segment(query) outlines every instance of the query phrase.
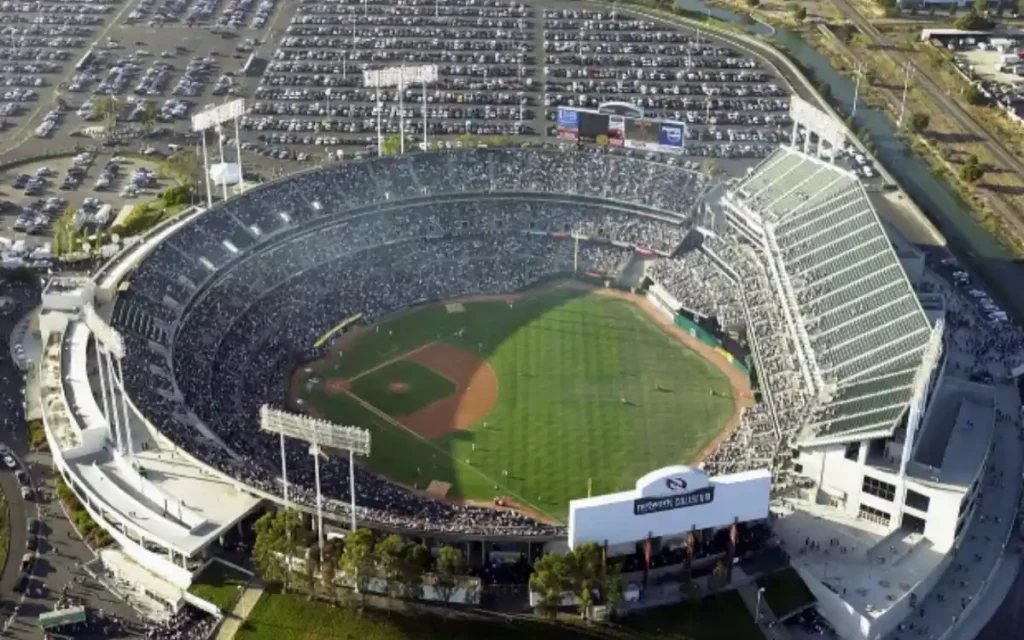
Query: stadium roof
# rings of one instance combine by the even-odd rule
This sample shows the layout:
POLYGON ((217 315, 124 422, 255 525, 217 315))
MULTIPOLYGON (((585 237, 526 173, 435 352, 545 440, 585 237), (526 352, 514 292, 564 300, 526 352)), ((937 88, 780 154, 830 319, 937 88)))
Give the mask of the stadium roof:
POLYGON ((892 432, 908 405, 932 328, 862 185, 855 175, 839 167, 784 146, 773 153, 735 187, 725 201, 762 227, 762 256, 795 343, 802 376, 818 400, 817 409, 806 425, 815 439, 861 436, 881 430, 892 432))

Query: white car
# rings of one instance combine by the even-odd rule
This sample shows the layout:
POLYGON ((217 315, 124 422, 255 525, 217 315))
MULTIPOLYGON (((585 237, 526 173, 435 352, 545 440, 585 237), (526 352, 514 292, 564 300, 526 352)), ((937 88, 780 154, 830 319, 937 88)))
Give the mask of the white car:
POLYGON ((13 469, 17 467, 17 464, 13 457, 9 455, 4 455, 3 458, 4 463, 9 469, 13 469))

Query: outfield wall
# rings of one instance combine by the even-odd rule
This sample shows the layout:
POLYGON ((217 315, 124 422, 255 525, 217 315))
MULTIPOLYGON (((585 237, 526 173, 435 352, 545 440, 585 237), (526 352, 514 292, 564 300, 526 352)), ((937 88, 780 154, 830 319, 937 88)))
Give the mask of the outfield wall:
POLYGON ((738 359, 724 347, 722 341, 711 333, 688 318, 679 314, 674 310, 681 305, 660 285, 655 283, 650 286, 650 298, 661 311, 672 320, 675 325, 683 329, 691 336, 699 340, 712 348, 721 355, 737 369, 743 373, 745 377, 750 378, 750 369, 746 363, 738 359))

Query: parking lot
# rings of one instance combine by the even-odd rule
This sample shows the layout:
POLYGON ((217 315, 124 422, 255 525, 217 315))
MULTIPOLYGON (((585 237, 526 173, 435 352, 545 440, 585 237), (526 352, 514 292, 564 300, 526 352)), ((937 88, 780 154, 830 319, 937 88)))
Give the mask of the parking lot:
POLYGON ((276 0, 153 0, 77 2, 44 2, 0 4, 0 16, 10 19, 0 31, 5 139, 12 145, 101 131, 108 120, 104 95, 117 100, 118 141, 140 149, 148 142, 134 139, 143 131, 161 140, 183 138, 195 109, 237 96, 249 98, 250 111, 242 123, 244 151, 268 157, 319 161, 375 147, 378 116, 385 134, 398 132, 402 119, 414 143, 425 135, 494 134, 540 139, 552 136, 557 106, 593 107, 614 101, 641 104, 646 114, 686 121, 689 155, 728 158, 760 158, 788 134, 788 97, 776 78, 752 59, 701 34, 615 12, 596 11, 581 3, 525 3, 508 0, 408 0, 398 5, 381 0, 308 0, 286 4, 276 0), (439 66, 438 83, 377 91, 363 87, 363 69, 430 63, 439 66))
POLYGON ((109 225, 124 206, 153 199, 174 181, 158 177, 158 165, 138 159, 107 155, 90 155, 85 153, 69 158, 58 158, 22 165, 0 174, 0 199, 3 209, 0 216, 0 243, 24 241, 27 248, 38 247, 49 241, 55 221, 69 208, 79 209, 78 223, 82 228, 92 229, 109 225))

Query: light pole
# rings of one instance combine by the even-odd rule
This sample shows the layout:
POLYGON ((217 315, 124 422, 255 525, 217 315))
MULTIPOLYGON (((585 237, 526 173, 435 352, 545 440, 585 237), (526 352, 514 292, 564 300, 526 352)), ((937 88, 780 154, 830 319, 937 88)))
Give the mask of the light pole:
POLYGON ((755 624, 760 624, 760 611, 762 596, 765 590, 765 587, 759 587, 757 594, 757 601, 755 613, 755 624))
POLYGON ((901 102, 900 112, 897 124, 897 128, 902 127, 905 111, 906 101, 908 93, 909 81, 912 70, 911 63, 908 61, 906 66, 905 79, 901 102))
POLYGON ((851 111, 851 118, 855 116, 857 108, 857 103, 859 94, 859 90, 862 74, 862 66, 859 62, 855 68, 856 79, 855 90, 851 111))

